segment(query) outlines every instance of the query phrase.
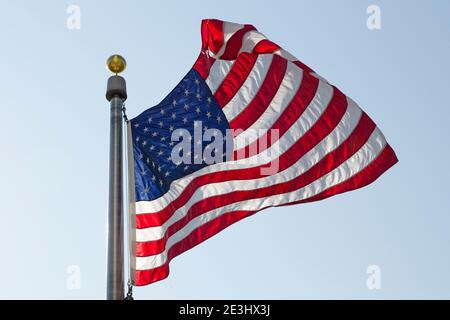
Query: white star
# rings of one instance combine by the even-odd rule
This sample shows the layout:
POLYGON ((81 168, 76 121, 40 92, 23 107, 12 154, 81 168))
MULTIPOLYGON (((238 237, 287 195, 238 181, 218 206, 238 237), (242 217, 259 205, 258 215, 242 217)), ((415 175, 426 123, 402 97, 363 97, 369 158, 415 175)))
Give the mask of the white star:
POLYGON ((137 137, 136 140, 136 142, 139 142, 140 141, 140 137, 137 137))
POLYGON ((195 81, 196 86, 197 85, 201 84, 200 83, 200 82, 197 78, 195 81))
POLYGON ((161 115, 164 115, 165 113, 164 109, 161 109, 160 111, 161 115))
POLYGON ((196 97, 198 100, 201 100, 201 96, 199 92, 198 94, 197 92, 196 97))
POLYGON ((208 97, 207 100, 208 104, 211 104, 212 102, 212 101, 211 97, 208 97))
POLYGON ((169 176, 170 172, 166 172, 165 175, 166 177, 169 176))
POLYGON ((159 171, 157 172, 161 172, 161 166, 158 166, 157 170, 159 171))
POLYGON ((164 152, 160 150, 158 153, 158 154, 160 157, 163 153, 164 152))
POLYGON ((141 175, 144 176, 148 173, 144 170, 142 172, 141 170, 141 175))
POLYGON ((159 124, 159 125, 162 129, 163 125, 163 121, 160 121, 159 124))
POLYGON ((139 159, 143 159, 143 154, 139 154, 139 159))
POLYGON ((173 131, 174 130, 174 126, 171 125, 169 128, 170 131, 173 131))
POLYGON ((198 106, 196 109, 196 113, 198 114, 202 111, 201 110, 198 106))
POLYGON ((157 132, 153 132, 152 135, 152 137, 155 137, 159 134, 157 132))
POLYGON ((150 162, 150 159, 148 157, 146 160, 147 164, 151 163, 150 162))
POLYGON ((188 122, 187 117, 183 117, 183 123, 187 124, 186 123, 188 122))
POLYGON ((187 110, 190 108, 188 104, 184 104, 184 109, 187 110))
POLYGON ((171 156, 170 156, 166 158, 168 162, 169 161, 171 160, 171 156))
POLYGON ((206 126, 202 129, 206 132, 207 129, 208 131, 208 126, 206 126))
POLYGON ((143 141, 142 145, 145 146, 147 145, 147 141, 143 141))
POLYGON ((153 122, 153 120, 150 116, 148 119, 148 122, 149 124, 153 122))
POLYGON ((154 150, 155 148, 155 146, 153 145, 151 145, 150 150, 154 150))
POLYGON ((216 121, 220 123, 222 120, 220 116, 217 116, 216 120, 218 120, 216 121))
POLYGON ((187 171, 189 167, 190 166, 185 166, 184 169, 184 171, 187 171))
POLYGON ((137 123, 133 126, 136 128, 140 127, 139 126, 139 123, 137 123))
POLYGON ((176 119, 176 113, 172 113, 171 117, 172 119, 176 119))
POLYGON ((146 187, 143 189, 143 193, 145 194, 149 193, 149 189, 150 188, 146 187))
POLYGON ((190 91, 186 89, 184 92, 185 95, 188 96, 190 92, 188 92, 190 91))
POLYGON ((174 144, 174 142, 172 140, 169 144, 169 146, 173 146, 174 144))
POLYGON ((174 99, 172 103, 173 106, 176 106, 177 102, 175 99, 174 99))
POLYGON ((147 133, 149 129, 146 127, 144 129, 144 133, 147 133))
POLYGON ((208 111, 206 115, 208 118, 208 120, 211 116, 211 112, 208 111))
POLYGON ((165 141, 166 139, 166 137, 161 137, 161 141, 165 141))
POLYGON ((154 176, 152 176, 152 180, 155 181, 156 181, 156 177, 154 176))
POLYGON ((159 180, 159 184, 162 186, 163 185, 163 181, 161 180, 159 180))

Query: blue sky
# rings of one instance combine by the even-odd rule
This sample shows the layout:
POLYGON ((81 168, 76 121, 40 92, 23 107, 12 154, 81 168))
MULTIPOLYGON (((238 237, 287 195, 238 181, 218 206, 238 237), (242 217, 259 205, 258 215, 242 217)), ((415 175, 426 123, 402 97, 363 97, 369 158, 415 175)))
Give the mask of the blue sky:
POLYGON ((177 258, 171 264, 171 276, 166 280, 134 291, 137 299, 254 298, 258 299, 347 298, 373 299, 392 298, 450 298, 450 231, 449 171, 445 169, 450 157, 450 99, 448 94, 450 67, 450 3, 446 1, 260 1, 228 1, 226 6, 208 1, 2 1, 2 18, 0 23, 1 57, 0 87, 2 92, 0 138, 2 154, 0 158, 0 298, 53 299, 101 299, 105 298, 109 115, 109 106, 104 97, 108 72, 105 67, 105 59, 115 52, 127 58, 128 114, 133 117, 163 99, 192 66, 200 50, 200 21, 204 18, 215 18, 254 25, 269 38, 289 51, 358 102, 379 126, 401 161, 373 184, 365 188, 311 204, 269 209, 236 224, 201 245, 177 258), (381 290, 369 290, 366 285, 367 267, 376 264, 381 270, 381 290), (381 30, 368 30, 366 8, 373 4, 381 8, 381 30), (81 11, 81 29, 69 30, 66 25, 68 5, 78 5, 81 11), (80 289, 74 289, 67 286, 70 265, 80 269, 80 289))

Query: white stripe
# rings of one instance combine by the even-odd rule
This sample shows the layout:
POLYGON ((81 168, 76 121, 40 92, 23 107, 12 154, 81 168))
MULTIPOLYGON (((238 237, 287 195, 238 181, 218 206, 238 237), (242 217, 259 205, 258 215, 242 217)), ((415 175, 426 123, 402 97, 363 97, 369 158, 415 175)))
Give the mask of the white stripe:
POLYGON ((243 132, 234 139, 234 150, 237 150, 250 144, 266 133, 273 125, 289 105, 296 94, 302 82, 303 71, 292 63, 288 62, 286 73, 277 92, 263 114, 257 119, 254 122, 247 130, 243 132))
POLYGON ((287 51, 283 49, 280 49, 275 51, 272 53, 280 56, 292 62, 297 61, 298 61, 298 59, 287 51))
MULTIPOLYGON (((273 54, 279 55, 280 56, 288 60, 288 61, 295 62, 299 61, 298 59, 287 51, 283 49, 280 49, 276 51, 275 50, 273 54)), ((318 74, 314 72, 309 73, 314 76, 320 80, 328 83, 328 81, 324 78, 318 74)))
POLYGON ((252 53, 254 48, 258 42, 259 43, 262 39, 263 40, 267 38, 261 33, 255 30, 253 30, 246 33, 243 38, 243 44, 239 52, 239 53, 244 52, 248 52, 252 53))
POLYGON ((380 131, 376 128, 365 145, 356 153, 350 158, 334 170, 304 187, 292 192, 270 196, 263 198, 241 201, 216 209, 212 210, 193 219, 185 226, 169 238, 166 244, 164 252, 156 255, 145 257, 137 257, 137 270, 146 270, 155 268, 166 264, 168 250, 175 244, 181 241, 197 228, 214 219, 228 212, 232 212, 238 210, 247 210, 251 211, 302 200, 312 197, 324 191, 349 179, 366 168, 382 151, 386 145, 386 141, 380 131))
POLYGON ((205 81, 206 83, 209 87, 213 95, 228 74, 235 61, 236 60, 216 60, 212 66, 209 74, 206 80, 205 81))
POLYGON ((358 123, 362 113, 360 108, 349 101, 349 104, 346 112, 338 124, 331 133, 312 149, 300 158, 296 163, 282 171, 272 175, 250 180, 233 180, 209 184, 199 187, 189 200, 182 207, 178 208, 170 218, 161 226, 145 228, 136 230, 136 240, 141 242, 158 240, 164 237, 165 233, 170 226, 182 219, 193 205, 198 202, 207 198, 219 195, 224 195, 231 192, 258 189, 271 186, 295 179, 317 164, 323 157, 334 150, 348 138, 358 123))
POLYGON ((145 214, 160 211, 166 207, 181 194, 186 186, 195 178, 210 173, 238 169, 243 169, 258 166, 272 161, 284 153, 314 125, 328 105, 332 97, 333 92, 333 88, 326 83, 320 82, 318 89, 310 104, 300 117, 279 140, 269 147, 266 153, 262 153, 249 158, 215 164, 206 167, 198 171, 177 180, 173 181, 168 192, 162 197, 149 201, 139 201, 136 205, 137 214, 145 214))
POLYGON ((259 90, 266 76, 271 64, 274 55, 259 55, 253 67, 248 76, 241 87, 235 95, 223 109, 222 109, 228 121, 231 121, 235 117, 243 110, 247 107, 259 90))

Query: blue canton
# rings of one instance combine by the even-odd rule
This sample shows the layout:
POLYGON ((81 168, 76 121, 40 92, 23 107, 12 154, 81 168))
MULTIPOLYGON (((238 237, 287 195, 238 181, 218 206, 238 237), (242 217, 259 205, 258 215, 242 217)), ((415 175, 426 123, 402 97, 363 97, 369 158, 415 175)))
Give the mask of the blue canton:
MULTIPOLYGON (((194 138, 194 126, 198 127, 201 121, 202 130, 213 129, 220 130, 222 137, 226 137, 226 130, 229 129, 229 124, 206 83, 193 68, 168 96, 159 104, 145 111, 134 119, 130 120, 132 133, 134 160, 135 184, 135 195, 137 201, 155 199, 167 192, 172 181, 179 179, 208 165, 203 159, 193 159, 198 155, 188 154, 191 159, 190 163, 177 163, 171 159, 172 149, 177 145, 179 141, 172 141, 172 133, 178 129, 186 129, 194 138)), ((202 155, 206 146, 212 142, 199 141, 191 139, 191 150, 194 150, 194 144, 197 143, 197 150, 201 142, 202 155)), ((223 138, 223 145, 224 155, 222 161, 225 161, 225 157, 227 144, 223 138)))

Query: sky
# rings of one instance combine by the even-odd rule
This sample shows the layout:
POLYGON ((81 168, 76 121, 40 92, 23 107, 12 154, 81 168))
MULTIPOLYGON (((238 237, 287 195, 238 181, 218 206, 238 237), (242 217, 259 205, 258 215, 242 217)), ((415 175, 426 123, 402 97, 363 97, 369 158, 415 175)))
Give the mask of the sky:
POLYGON ((450 203, 449 170, 444 169, 450 158, 450 97, 448 93, 450 68, 450 1, 319 0, 313 1, 229 1, 221 3, 206 1, 124 1, 0 0, 2 15, 0 22, 0 83, 2 123, 0 129, 0 299, 104 299, 106 294, 106 235, 108 188, 109 105, 104 96, 108 76, 104 61, 115 52, 127 58, 128 67, 124 74, 128 88, 127 112, 131 118, 162 100, 193 65, 201 47, 200 22, 207 17, 242 23, 250 23, 354 99, 378 125, 397 154, 400 162, 368 187, 314 203, 268 209, 238 223, 172 261, 170 278, 148 286, 135 288, 135 299, 450 299, 450 203), (367 7, 375 4, 380 11, 380 29, 369 30, 367 7), (81 11, 79 29, 68 23, 73 5, 81 11))

